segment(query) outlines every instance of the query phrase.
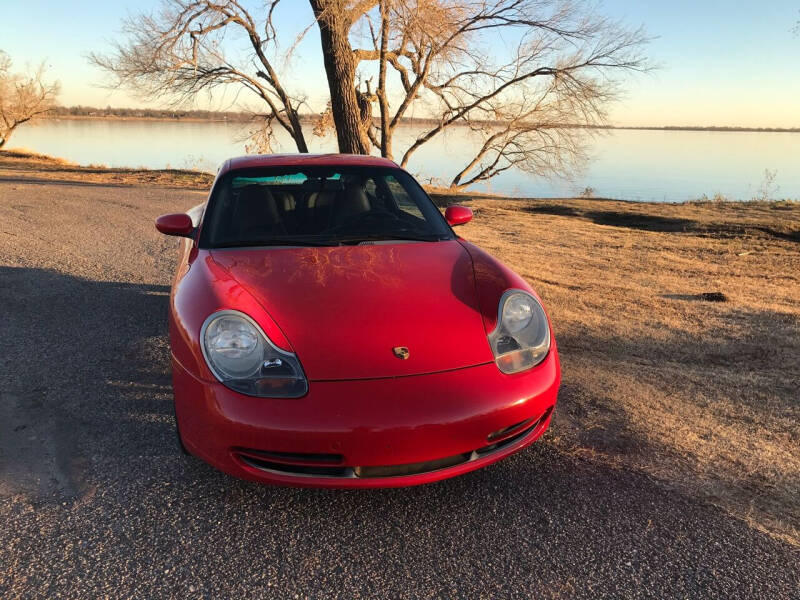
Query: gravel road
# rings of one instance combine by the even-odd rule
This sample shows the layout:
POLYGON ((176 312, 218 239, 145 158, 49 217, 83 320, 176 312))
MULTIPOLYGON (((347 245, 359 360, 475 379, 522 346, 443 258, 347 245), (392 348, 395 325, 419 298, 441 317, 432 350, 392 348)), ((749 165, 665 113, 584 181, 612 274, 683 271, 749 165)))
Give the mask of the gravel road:
POLYGON ((435 485, 387 491, 311 491, 269 487, 238 481, 178 452, 174 438, 166 324, 168 293, 177 242, 158 235, 152 225, 155 215, 194 206, 204 195, 193 190, 102 185, 0 172, 0 524, 0 598, 595 598, 800 598, 800 555, 790 546, 765 535, 720 511, 639 474, 565 456, 544 439, 530 449, 489 468, 435 485))

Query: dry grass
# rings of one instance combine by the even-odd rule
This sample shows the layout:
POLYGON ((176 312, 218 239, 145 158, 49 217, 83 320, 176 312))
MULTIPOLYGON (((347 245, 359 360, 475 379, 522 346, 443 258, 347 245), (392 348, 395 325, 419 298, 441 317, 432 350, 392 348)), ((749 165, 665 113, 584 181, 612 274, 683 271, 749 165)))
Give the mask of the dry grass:
POLYGON ((0 151, 0 172, 7 177, 18 173, 22 176, 30 177, 32 171, 40 178, 56 180, 132 186, 145 184, 176 188, 208 189, 215 176, 201 171, 168 169, 164 170, 112 168, 101 165, 80 166, 67 160, 38 154, 22 149, 0 151))
POLYGON ((563 387, 551 440, 567 451, 644 471, 692 495, 707 499, 755 526, 800 546, 800 236, 800 204, 726 203, 649 204, 596 200, 509 200, 486 198, 465 202, 477 212, 475 220, 458 231, 462 236, 481 245, 525 277, 543 297, 554 323, 563 365, 563 387), (720 291, 727 301, 711 303, 700 295, 720 291))

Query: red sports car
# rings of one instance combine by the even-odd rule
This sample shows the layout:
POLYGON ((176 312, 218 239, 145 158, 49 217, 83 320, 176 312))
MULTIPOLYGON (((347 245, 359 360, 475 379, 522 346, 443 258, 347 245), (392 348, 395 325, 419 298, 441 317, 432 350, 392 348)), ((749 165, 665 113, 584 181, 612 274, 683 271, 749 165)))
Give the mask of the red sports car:
POLYGON ((484 251, 455 235, 451 228, 471 220, 471 209, 450 205, 443 216, 412 176, 389 160, 365 156, 333 155, 270 155, 231 159, 220 169, 206 203, 188 213, 160 216, 155 223, 161 233, 185 237, 171 294, 169 319, 177 432, 183 448, 221 470, 241 478, 277 484, 322 487, 382 487, 415 485, 458 475, 493 463, 531 444, 547 429, 560 384, 560 366, 549 320, 536 294, 524 280, 484 251))

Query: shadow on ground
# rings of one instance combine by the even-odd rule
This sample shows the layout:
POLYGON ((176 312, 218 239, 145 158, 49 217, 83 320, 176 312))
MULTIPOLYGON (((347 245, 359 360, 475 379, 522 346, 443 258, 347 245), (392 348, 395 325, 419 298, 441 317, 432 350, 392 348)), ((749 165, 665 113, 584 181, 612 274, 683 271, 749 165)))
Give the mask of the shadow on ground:
POLYGON ((725 238, 733 238, 747 236, 764 236, 787 241, 800 242, 800 230, 781 231, 770 227, 756 224, 714 223, 702 222, 692 219, 645 214, 634 211, 602 210, 585 210, 565 204, 531 204, 521 209, 531 213, 581 218, 597 224, 646 231, 668 233, 684 233, 706 237, 725 238))
POLYGON ((90 486, 85 471, 93 459, 130 452, 134 446, 140 453, 149 442, 159 444, 171 427, 171 385, 168 369, 168 349, 164 335, 168 302, 168 286, 89 281, 48 270, 0 267, 0 303, 11 318, 0 320, 0 339, 15 341, 2 347, 0 358, 3 403, 0 409, 0 491, 30 494, 34 498, 56 501, 77 496, 90 486), (135 401, 120 402, 121 393, 136 389, 148 391, 135 401))

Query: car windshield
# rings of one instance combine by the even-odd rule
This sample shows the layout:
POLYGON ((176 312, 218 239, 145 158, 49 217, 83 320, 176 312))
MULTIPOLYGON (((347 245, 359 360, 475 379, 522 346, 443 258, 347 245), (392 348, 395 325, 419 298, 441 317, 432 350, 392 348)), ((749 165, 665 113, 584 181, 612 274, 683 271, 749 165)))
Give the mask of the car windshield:
POLYGON ((454 237, 444 218, 416 181, 403 170, 395 168, 329 166, 300 167, 237 170, 227 174, 217 183, 204 218, 200 242, 201 247, 216 248, 268 245, 334 245, 367 243, 385 240, 437 241, 454 237))

